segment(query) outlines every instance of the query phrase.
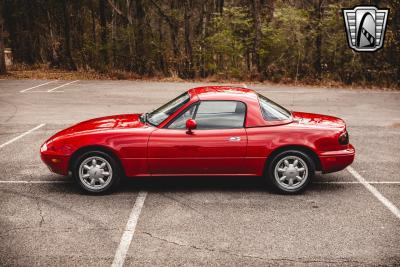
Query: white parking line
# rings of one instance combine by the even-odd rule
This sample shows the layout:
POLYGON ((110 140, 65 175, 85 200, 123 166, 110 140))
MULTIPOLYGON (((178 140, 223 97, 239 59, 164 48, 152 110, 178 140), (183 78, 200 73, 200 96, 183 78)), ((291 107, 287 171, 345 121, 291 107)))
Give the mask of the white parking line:
POLYGON ((58 180, 60 181, 54 180, 32 180, 28 181, 20 180, 5 180, 1 181, 0 179, 0 184, 54 184, 52 183, 59 184, 72 183, 72 181, 58 180))
POLYGON ((16 137, 0 145, 0 148, 2 148, 7 145, 12 143, 17 140, 34 131, 44 126, 46 124, 41 124, 31 129, 16 137))
POLYGON ((148 192, 140 191, 136 199, 135 203, 133 207, 126 226, 122 236, 118 247, 113 260, 112 267, 122 267, 124 263, 126 255, 133 237, 138 220, 148 192))
POLYGON ((28 93, 60 93, 65 91, 50 91, 52 92, 44 91, 32 91, 28 93))
POLYGON ((382 203, 399 219, 400 219, 400 210, 391 202, 385 197, 373 186, 368 182, 356 171, 350 166, 349 165, 346 169, 362 184, 382 203))
MULTIPOLYGON (((357 181, 325 181, 323 182, 311 182, 314 184, 363 184, 357 181)), ((367 181, 367 183, 372 184, 400 184, 400 181, 367 181)))
POLYGON ((323 93, 327 93, 323 91, 310 91, 294 90, 267 90, 261 89, 263 90, 256 90, 259 92, 267 94, 270 93, 303 93, 308 94, 323 93))
POLYGON ((80 80, 74 80, 76 81, 69 82, 56 87, 48 90, 47 92, 52 92, 57 89, 71 84, 76 82, 80 80))
POLYGON ((57 81, 50 81, 39 85, 28 88, 20 91, 20 93, 23 93, 32 89, 40 87, 48 84, 56 82, 57 81))

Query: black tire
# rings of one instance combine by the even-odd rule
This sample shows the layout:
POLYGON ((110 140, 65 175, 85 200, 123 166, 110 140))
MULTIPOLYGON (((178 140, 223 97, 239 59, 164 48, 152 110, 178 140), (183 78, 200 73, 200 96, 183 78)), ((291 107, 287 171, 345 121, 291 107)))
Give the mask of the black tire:
POLYGON ((107 153, 100 151, 90 151, 84 153, 78 157, 73 164, 72 171, 72 175, 83 191, 90 194, 100 195, 112 192, 119 184, 121 175, 121 171, 119 165, 115 159, 107 153), (82 163, 87 160, 93 157, 105 160, 109 165, 106 166, 107 170, 111 175, 110 181, 106 180, 106 184, 104 187, 95 189, 91 188, 82 181, 80 177, 80 168, 82 163), (109 168, 111 168, 111 173, 109 169, 109 168))
MULTIPOLYGON (((266 177, 268 184, 272 186, 273 189, 279 193, 286 194, 297 194, 305 190, 308 185, 314 176, 316 167, 314 161, 305 153, 301 151, 295 150, 288 150, 280 153, 274 156, 269 162, 266 173, 266 177), (308 171, 299 173, 305 177, 300 181, 295 178, 298 183, 298 185, 294 188, 294 185, 292 185, 293 188, 290 188, 289 181, 287 185, 285 184, 286 180, 284 181, 278 182, 279 179, 276 176, 276 168, 278 164, 281 166, 283 159, 293 159, 299 158, 302 165, 304 162, 307 168, 303 168, 308 171)), ((293 183, 293 178, 291 182, 293 183)), ((281 175, 284 176, 284 174, 281 175)))

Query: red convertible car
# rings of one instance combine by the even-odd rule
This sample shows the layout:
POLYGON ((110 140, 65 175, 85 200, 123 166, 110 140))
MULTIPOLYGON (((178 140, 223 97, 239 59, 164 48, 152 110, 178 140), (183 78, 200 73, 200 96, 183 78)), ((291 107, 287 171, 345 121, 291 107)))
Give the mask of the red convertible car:
POLYGON ((117 185, 121 177, 152 176, 263 176, 277 190, 284 193, 296 193, 306 189, 316 170, 325 173, 342 170, 353 162, 355 154, 354 147, 350 144, 345 122, 341 119, 330 116, 299 112, 291 112, 267 98, 250 89, 218 86, 209 86, 191 89, 150 113, 118 115, 98 118, 82 122, 59 132, 47 140, 41 147, 41 158, 51 171, 64 175, 71 174, 83 189, 92 193, 102 193, 109 191, 117 185))

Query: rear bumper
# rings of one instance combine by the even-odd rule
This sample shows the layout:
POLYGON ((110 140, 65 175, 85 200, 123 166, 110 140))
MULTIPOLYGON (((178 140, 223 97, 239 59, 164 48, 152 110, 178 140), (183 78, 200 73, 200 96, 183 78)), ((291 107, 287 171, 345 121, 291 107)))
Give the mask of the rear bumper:
POLYGON ((338 151, 334 151, 324 152, 319 155, 320 160, 321 164, 321 168, 323 173, 327 173, 334 172, 342 170, 352 163, 354 161, 355 155, 355 151, 354 147, 350 144, 349 144, 347 149, 342 150, 338 151))
POLYGON ((62 175, 68 175, 69 156, 60 155, 50 154, 41 153, 41 158, 44 163, 48 166, 49 170, 55 173, 62 175))

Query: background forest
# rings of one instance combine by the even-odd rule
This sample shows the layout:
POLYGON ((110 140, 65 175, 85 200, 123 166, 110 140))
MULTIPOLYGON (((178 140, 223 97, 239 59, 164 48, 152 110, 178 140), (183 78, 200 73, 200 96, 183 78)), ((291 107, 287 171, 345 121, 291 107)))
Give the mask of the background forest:
POLYGON ((14 63, 35 67, 44 65, 54 68, 105 73, 118 70, 132 73, 140 77, 179 77, 183 79, 210 78, 286 82, 302 81, 308 83, 332 81, 348 84, 390 86, 400 87, 400 0, 383 1, 279 0, 68 0, 2 0, 1 13, 4 19, 4 30, 9 33, 1 35, 6 46, 12 49, 14 63), (361 4, 372 4, 382 8, 390 8, 384 48, 374 53, 358 53, 348 48, 341 9, 354 7, 361 4))

